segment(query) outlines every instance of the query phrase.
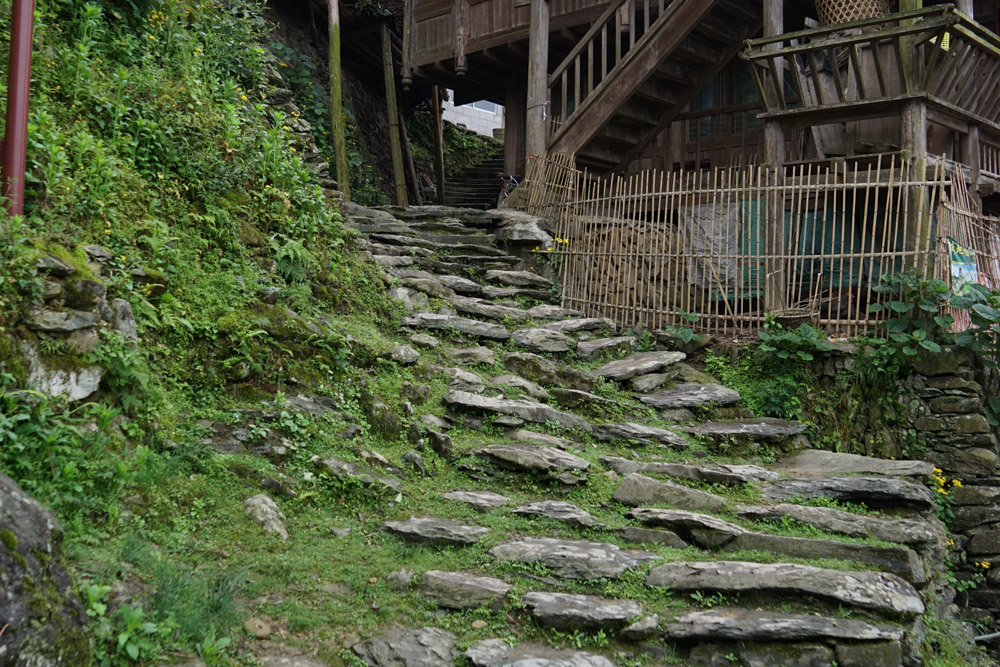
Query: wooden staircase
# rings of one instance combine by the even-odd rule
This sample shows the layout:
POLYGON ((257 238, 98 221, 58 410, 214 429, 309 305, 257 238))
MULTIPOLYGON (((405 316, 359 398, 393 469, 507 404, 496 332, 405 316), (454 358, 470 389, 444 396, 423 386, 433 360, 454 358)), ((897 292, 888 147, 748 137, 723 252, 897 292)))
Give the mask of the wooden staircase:
POLYGON ((551 112, 554 117, 548 145, 549 153, 575 153, 578 165, 601 171, 623 171, 675 118, 702 89, 741 49, 744 41, 760 31, 762 20, 760 3, 737 0, 614 0, 548 79, 551 112))

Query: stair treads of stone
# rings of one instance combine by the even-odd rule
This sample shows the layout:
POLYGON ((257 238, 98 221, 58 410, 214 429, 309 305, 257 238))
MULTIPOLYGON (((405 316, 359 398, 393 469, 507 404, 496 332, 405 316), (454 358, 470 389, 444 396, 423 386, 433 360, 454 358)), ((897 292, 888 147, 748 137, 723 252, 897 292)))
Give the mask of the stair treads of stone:
POLYGON ((485 389, 485 383, 478 375, 460 368, 450 368, 443 371, 451 378, 447 388, 453 391, 460 391, 472 393, 476 393, 485 389))
POLYGON ((719 496, 670 482, 660 481, 634 473, 627 476, 619 485, 614 495, 614 499, 623 504, 635 507, 639 506, 665 504, 677 509, 717 513, 726 508, 726 500, 719 496))
POLYGON ((527 379, 545 385, 555 385, 583 391, 591 391, 597 379, 591 374, 571 368, 536 354, 528 353, 508 353, 503 356, 503 364, 509 371, 527 379))
POLYGON ((492 299, 502 299, 521 298, 532 299, 538 301, 547 301, 555 299, 555 295, 545 291, 540 290, 512 287, 497 287, 486 285, 483 288, 483 292, 486 297, 492 299))
POLYGON ((413 257, 418 265, 424 266, 425 265, 421 260, 435 257, 435 252, 429 249, 413 246, 388 245, 377 243, 370 243, 369 250, 373 253, 379 255, 385 255, 409 257, 413 257))
POLYGON ((527 317, 525 310, 496 305, 482 299, 462 296, 452 296, 446 300, 457 312, 493 320, 502 320, 507 319, 516 322, 526 321, 527 317))
POLYGON ((524 473, 537 472, 550 477, 568 485, 580 484, 586 481, 585 471, 590 467, 590 463, 584 459, 559 449, 544 446, 522 445, 493 445, 473 451, 476 455, 506 469, 524 473))
POLYGON ((605 598, 597 596, 548 592, 530 592, 522 596, 521 600, 539 625, 565 631, 590 631, 603 630, 616 631, 628 625, 630 621, 643 613, 640 605, 632 601, 605 598))
POLYGON ((576 347, 576 341, 563 333, 542 328, 527 328, 514 331, 512 338, 517 345, 533 353, 564 353, 576 347))
POLYGON ((328 473, 340 479, 349 479, 365 485, 397 492, 401 490, 401 482, 397 479, 383 475, 355 464, 331 457, 315 459, 315 463, 322 472, 328 473))
POLYGON ((733 552, 742 551, 758 551, 772 553, 794 558, 810 559, 827 558, 864 563, 898 575, 916 585, 926 583, 926 574, 922 563, 916 552, 904 547, 877 547, 823 539, 781 536, 753 532, 736 525, 711 516, 681 511, 650 508, 640 508, 631 511, 626 515, 647 525, 666 527, 678 533, 682 538, 708 549, 722 549, 733 552))
POLYGON ((508 271, 494 270, 486 273, 485 280, 501 285, 511 287, 530 287, 547 289, 553 286, 552 281, 529 271, 508 271))
POLYGON ((615 667, 613 662, 602 656, 575 650, 562 650, 536 644, 521 643, 515 648, 505 641, 498 639, 490 639, 477 642, 466 651, 465 655, 474 667, 615 667))
POLYGON ((827 476, 843 474, 861 474, 906 477, 930 477, 933 472, 933 466, 929 463, 917 460, 886 460, 852 454, 831 452, 820 450, 805 450, 779 462, 774 468, 798 476, 808 476, 812 475, 827 476))
POLYGON ((774 506, 740 506, 737 515, 742 519, 752 521, 781 521, 784 516, 824 531, 859 538, 870 537, 899 544, 922 545, 931 544, 942 538, 927 522, 917 520, 885 518, 862 515, 832 508, 785 504, 781 504, 774 506))
POLYGON ((420 579, 419 592, 436 603, 440 607, 459 610, 472 609, 484 606, 496 609, 502 606, 504 598, 512 586, 501 579, 464 573, 431 570, 424 573, 420 579))
POLYGON ((590 513, 572 504, 561 501, 545 500, 524 505, 511 510, 513 514, 540 516, 579 527, 590 527, 603 525, 595 520, 590 513))
POLYGON ((728 608, 688 613, 663 626, 666 638, 682 642, 721 641, 790 641, 823 640, 873 641, 902 639, 904 633, 903 629, 890 626, 878 626, 857 620, 798 614, 775 613, 738 608, 728 608))
POLYGON ((657 444, 676 449, 687 449, 691 446, 680 436, 672 431, 635 423, 628 422, 619 424, 605 424, 594 427, 593 434, 596 439, 603 442, 634 442, 645 445, 653 445, 657 444))
POLYGON ((453 665, 457 654, 456 637, 453 633, 433 627, 415 628, 400 627, 391 629, 367 642, 356 644, 352 650, 371 667, 397 667, 401 665, 408 667, 439 667, 443 665, 453 665))
POLYGON ((415 258, 408 256, 380 255, 373 255, 373 259, 383 268, 403 268, 413 266, 416 262, 415 258))
POLYGON ((490 339, 504 341, 510 339, 510 333, 504 326, 456 316, 427 313, 418 313, 411 317, 404 318, 403 326, 441 330, 446 329, 452 329, 464 334, 490 339))
POLYGON ((527 312, 532 319, 539 320, 559 320, 567 318, 580 318, 584 316, 582 312, 553 305, 544 304, 531 307, 527 312))
POLYGON ((462 391, 453 390, 446 394, 443 400, 445 404, 451 407, 473 412, 503 414, 515 416, 527 421, 537 423, 558 422, 563 428, 570 429, 576 428, 589 432, 593 427, 584 419, 575 415, 560 411, 547 405, 527 400, 505 399, 489 397, 462 391))
POLYGON ((742 484, 754 481, 775 481, 781 479, 779 474, 754 465, 723 464, 696 464, 635 461, 619 457, 603 456, 599 458, 601 463, 623 475, 635 473, 655 474, 701 482, 729 484, 742 484))
POLYGON ((385 245, 421 248, 426 250, 433 251, 437 249, 438 245, 432 242, 417 238, 415 236, 407 235, 375 233, 367 236, 372 242, 385 245))
POLYGON ((641 394, 636 397, 645 404, 658 409, 666 409, 689 408, 710 405, 718 405, 725 406, 737 403, 741 398, 738 392, 717 384, 679 383, 670 389, 652 394, 641 394))
POLYGON ((614 321, 608 318, 577 318, 550 322, 542 326, 542 328, 562 333, 571 333, 602 330, 611 332, 615 330, 615 325, 614 321))
POLYGON ((468 491, 458 490, 443 494, 443 498, 450 500, 467 504, 480 511, 489 511, 504 506, 510 499, 507 497, 497 493, 489 491, 468 491))
POLYGON ((467 348, 451 348, 448 352, 448 356, 451 362, 459 366, 493 365, 496 361, 494 352, 490 348, 479 346, 467 348))
POLYGON ((477 297, 483 294, 482 286, 478 283, 467 278, 451 275, 437 275, 437 279, 443 284, 451 289, 458 294, 474 297, 477 297))
POLYGON ((719 438, 744 437, 754 440, 766 441, 787 438, 800 434, 807 430, 807 425, 803 423, 772 418, 755 418, 751 419, 724 421, 710 421, 688 426, 677 426, 678 430, 700 436, 719 438))
POLYGON ((577 354, 580 359, 587 361, 595 359, 605 352, 632 352, 636 347, 638 343, 636 338, 631 336, 621 336, 623 337, 602 338, 579 342, 577 345, 577 354))
POLYGON ((612 380, 624 381, 639 376, 657 372, 665 367, 684 360, 687 356, 681 352, 639 352, 622 359, 609 362, 593 370, 594 375, 612 380))
POLYGON ((885 477, 858 476, 854 477, 824 478, 802 478, 785 480, 768 485, 764 491, 764 498, 771 500, 780 500, 826 498, 841 501, 861 503, 867 506, 881 508, 901 508, 925 511, 933 509, 935 505, 931 492, 927 487, 904 479, 885 477))
POLYGON ((830 599, 847 605, 894 614, 923 614, 924 605, 913 586, 894 574, 880 572, 852 571, 848 572, 794 564, 765 564, 735 561, 671 563, 654 567, 646 578, 646 585, 657 587, 666 587, 678 592, 705 591, 720 591, 726 593, 744 593, 767 592, 794 596, 809 595, 830 599))
POLYGON ((429 517, 412 517, 408 520, 384 522, 383 528, 408 542, 435 545, 468 545, 476 543, 482 536, 490 533, 489 528, 467 525, 448 519, 429 517))
POLYGON ((570 389, 560 388, 554 388, 550 392, 553 398, 559 403, 564 406, 575 409, 579 409, 587 407, 596 407, 610 409, 618 407, 620 404, 616 401, 598 396, 587 392, 570 389))
POLYGON ((671 531, 663 530, 658 530, 631 526, 629 527, 612 529, 611 532, 626 543, 633 544, 653 544, 665 546, 678 549, 683 549, 689 546, 681 537, 671 531))
POLYGON ((580 540, 563 540, 559 539, 527 537, 500 543, 489 551, 497 560, 527 563, 539 563, 552 569, 558 576, 568 579, 578 579, 617 578, 625 572, 657 558, 656 554, 643 551, 626 551, 613 544, 580 540))
POLYGON ((533 444, 554 447, 564 450, 582 450, 587 448, 584 445, 561 437, 540 433, 523 429, 520 429, 510 434, 513 439, 526 444, 533 444))
POLYGON ((535 383, 519 376, 507 374, 490 379, 490 383, 495 386, 519 389, 536 399, 542 401, 547 400, 548 396, 547 392, 535 383))

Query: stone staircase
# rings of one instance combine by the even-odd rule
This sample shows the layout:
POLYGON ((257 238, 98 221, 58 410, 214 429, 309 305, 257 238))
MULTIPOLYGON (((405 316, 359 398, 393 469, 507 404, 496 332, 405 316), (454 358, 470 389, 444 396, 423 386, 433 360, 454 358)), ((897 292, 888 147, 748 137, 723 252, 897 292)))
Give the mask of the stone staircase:
MULTIPOLYGON (((366 236, 368 252, 394 282, 389 292, 409 311, 401 330, 411 341, 388 352, 389 359, 449 378, 443 414, 417 414, 422 444, 467 476, 468 484, 436 490, 448 516, 399 516, 383 524, 383 530, 408 544, 455 550, 482 549, 481 566, 474 571, 427 570, 414 578, 410 588, 448 615, 482 607, 505 612, 511 628, 504 636, 479 640, 461 651, 451 627, 391 627, 353 649, 369 665, 445 665, 461 657, 479 667, 510 665, 594 667, 619 664, 896 666, 921 664, 922 614, 942 590, 946 535, 927 484, 932 467, 920 461, 886 461, 809 449, 807 424, 740 416, 740 395, 704 374, 677 349, 638 350, 639 339, 610 321, 561 308, 549 278, 520 269, 518 260, 496 248, 490 230, 499 221, 489 212, 438 207, 378 210, 346 206, 345 221, 366 236), (462 433, 479 432, 474 443, 463 442, 462 433)), ((327 471, 406 492, 406 481, 356 464, 327 460, 327 471)))
POLYGON ((504 173, 504 162, 502 149, 498 148, 496 153, 470 168, 446 184, 445 199, 449 206, 479 209, 492 209, 496 207, 500 190, 499 175, 504 173))

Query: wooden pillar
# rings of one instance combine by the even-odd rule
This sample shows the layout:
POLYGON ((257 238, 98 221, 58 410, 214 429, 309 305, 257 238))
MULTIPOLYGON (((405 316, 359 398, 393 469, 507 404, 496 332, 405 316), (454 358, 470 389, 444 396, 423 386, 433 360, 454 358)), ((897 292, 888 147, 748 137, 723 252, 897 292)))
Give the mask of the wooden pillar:
POLYGON ((665 171, 684 170, 686 135, 688 124, 687 120, 680 120, 670 124, 668 132, 664 167, 665 171))
MULTIPOLYGON (((910 180, 915 181, 925 181, 927 173, 927 107, 923 99, 905 101, 901 113, 901 131, 900 142, 903 155, 911 159, 910 180)), ((905 222, 904 250, 908 252, 924 253, 931 248, 931 212, 928 204, 927 187, 910 187, 907 193, 907 214, 905 222)), ((901 67, 904 77, 904 93, 920 92, 913 87, 918 84, 917 67, 913 45, 914 39, 912 36, 901 39, 901 67)), ((929 268, 926 255, 910 255, 905 261, 906 265, 925 272, 929 268)), ((899 0, 899 11, 905 11, 923 8, 923 0, 899 0)))
MULTIPOLYGON (((765 264, 765 283, 764 304, 766 312, 772 313, 784 310, 787 306, 785 298, 787 283, 786 261, 777 258, 786 254, 784 196, 776 190, 771 190, 766 197, 764 226, 765 232, 765 254, 768 258, 765 264)), ((785 154, 784 130, 779 120, 765 120, 763 129, 764 161, 769 170, 768 185, 781 186, 783 182, 785 154)), ((784 0, 765 0, 763 9, 764 37, 781 35, 784 31, 784 0)), ((773 90, 768 93, 775 96, 783 95, 783 81, 773 81, 773 90)), ((780 75, 784 70, 783 63, 779 58, 775 69, 780 75)), ((778 49, 779 44, 769 48, 778 49)))
POLYGON ((400 142, 399 117, 397 106, 391 47, 391 35, 388 24, 383 22, 381 26, 382 56, 387 109, 387 119, 389 127, 389 139, 397 206, 404 207, 408 206, 401 146, 400 142))
POLYGON ((955 0, 955 4, 957 9, 971 18, 974 18, 975 11, 974 8, 974 0, 955 0))
POLYGON ((549 9, 548 0, 531 0, 529 38, 529 58, 526 119, 526 151, 528 155, 545 153, 547 144, 548 92, 547 80, 548 74, 549 9))
POLYGON ((328 0, 329 60, 330 102, 332 140, 335 155, 336 175, 338 186, 346 201, 350 201, 350 188, 348 164, 346 154, 346 146, 342 107, 341 50, 339 8, 339 0, 328 0))
POLYGON ((403 36, 402 53, 400 73, 401 81, 404 90, 408 90, 412 83, 412 70, 410 48, 411 50, 411 42, 415 28, 414 7, 414 0, 404 0, 403 5, 404 16, 403 19, 403 36))
POLYGON ((405 165, 410 179, 415 202, 417 206, 423 206, 423 200, 421 192, 421 184, 416 172, 413 160, 411 146, 403 116, 400 112, 399 117, 399 125, 401 134, 405 165))
POLYGON ((981 167, 980 130, 978 125, 970 124, 968 132, 961 137, 961 161, 970 168, 970 190, 975 197, 978 192, 979 186, 981 167))
POLYGON ((457 75, 462 76, 466 75, 468 63, 466 53, 466 20, 468 4, 468 0, 454 0, 453 8, 452 12, 453 16, 454 36, 454 68, 457 75))
POLYGON ((440 90, 438 86, 433 86, 433 92, 435 159, 435 170, 436 174, 438 203, 445 204, 445 180, 443 146, 442 121, 442 111, 440 90))
POLYGON ((523 177, 525 173, 525 128, 526 90, 518 81, 508 83, 504 109, 505 113, 504 146, 504 173, 523 177))

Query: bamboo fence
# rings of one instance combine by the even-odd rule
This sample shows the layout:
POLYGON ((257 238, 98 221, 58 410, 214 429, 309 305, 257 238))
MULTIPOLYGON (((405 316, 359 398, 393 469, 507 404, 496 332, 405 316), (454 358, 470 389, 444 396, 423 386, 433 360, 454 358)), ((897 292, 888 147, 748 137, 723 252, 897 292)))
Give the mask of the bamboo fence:
POLYGON ((500 205, 504 208, 515 208, 535 216, 557 220, 563 215, 563 210, 575 193, 580 173, 575 167, 575 157, 571 154, 557 153, 553 154, 532 155, 528 157, 525 177, 515 190, 500 205))
POLYGON ((997 221, 980 216, 962 183, 946 176, 941 165, 925 176, 911 161, 891 156, 862 167, 800 165, 781 176, 768 167, 752 166, 674 173, 647 171, 590 183, 584 174, 575 197, 564 208, 556 235, 570 243, 557 245, 564 305, 629 326, 641 323, 655 330, 677 325, 728 336, 756 330, 772 317, 789 324, 809 321, 839 335, 856 336, 873 330, 884 315, 870 314, 868 307, 882 297, 873 290, 882 277, 915 268, 924 276, 950 277, 948 236, 976 251, 981 274, 1000 286, 1000 246, 997 239, 997 221))

